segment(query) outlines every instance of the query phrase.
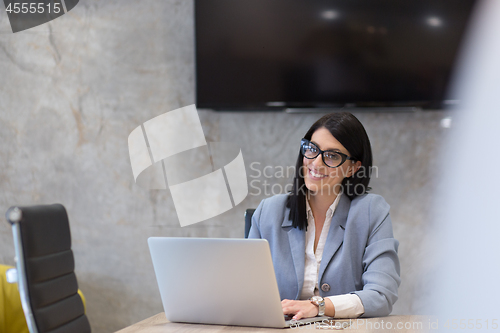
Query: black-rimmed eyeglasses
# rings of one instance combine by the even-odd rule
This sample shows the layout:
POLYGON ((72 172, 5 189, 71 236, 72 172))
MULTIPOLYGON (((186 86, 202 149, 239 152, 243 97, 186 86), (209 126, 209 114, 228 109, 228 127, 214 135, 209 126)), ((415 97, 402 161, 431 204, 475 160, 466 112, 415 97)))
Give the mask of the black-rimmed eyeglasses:
POLYGON ((314 159, 320 154, 322 155, 322 159, 325 165, 329 167, 334 168, 341 166, 346 160, 357 161, 354 158, 342 153, 334 151, 323 151, 315 144, 306 139, 301 139, 301 153, 305 158, 310 159, 314 159))

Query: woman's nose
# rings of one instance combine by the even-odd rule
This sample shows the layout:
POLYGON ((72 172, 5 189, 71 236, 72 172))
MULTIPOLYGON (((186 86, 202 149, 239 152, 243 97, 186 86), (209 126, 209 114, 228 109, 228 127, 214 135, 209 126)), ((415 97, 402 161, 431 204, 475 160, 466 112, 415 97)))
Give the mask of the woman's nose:
POLYGON ((324 165, 322 157, 322 154, 318 154, 318 155, 313 161, 313 165, 317 167, 323 167, 324 165))

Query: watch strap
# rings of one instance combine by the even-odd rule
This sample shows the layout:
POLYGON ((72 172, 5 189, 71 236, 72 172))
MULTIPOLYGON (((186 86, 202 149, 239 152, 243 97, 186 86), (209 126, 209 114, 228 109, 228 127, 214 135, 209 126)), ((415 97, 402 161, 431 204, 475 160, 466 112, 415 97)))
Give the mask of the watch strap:
POLYGON ((310 300, 314 305, 318 306, 318 316, 323 316, 325 312, 325 300, 323 297, 317 296, 312 296, 310 300))

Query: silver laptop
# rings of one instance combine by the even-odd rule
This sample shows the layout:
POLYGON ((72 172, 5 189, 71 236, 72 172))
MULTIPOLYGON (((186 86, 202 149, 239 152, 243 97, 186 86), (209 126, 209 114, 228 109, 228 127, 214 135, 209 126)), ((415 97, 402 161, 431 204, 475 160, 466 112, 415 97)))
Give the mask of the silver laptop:
POLYGON ((297 326, 319 321, 331 323, 331 317, 317 317, 296 321, 286 321, 283 313, 268 242, 261 239, 227 239, 151 237, 148 242, 166 318, 172 322, 179 322, 280 328, 297 326))

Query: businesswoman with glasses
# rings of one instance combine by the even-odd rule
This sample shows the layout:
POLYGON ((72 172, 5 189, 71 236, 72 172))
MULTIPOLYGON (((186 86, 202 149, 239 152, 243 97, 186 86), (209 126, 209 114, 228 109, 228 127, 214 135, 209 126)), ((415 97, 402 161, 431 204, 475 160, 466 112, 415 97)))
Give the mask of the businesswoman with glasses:
POLYGON ((338 318, 374 317, 389 315, 398 297, 397 293, 400 282, 400 270, 397 252, 399 242, 394 239, 388 204, 381 196, 367 193, 372 169, 372 156, 370 142, 363 125, 350 113, 343 112, 326 115, 313 124, 302 140, 297 161, 292 192, 264 199, 253 214, 249 238, 264 238, 269 242, 284 313, 298 319, 323 315, 338 318))

